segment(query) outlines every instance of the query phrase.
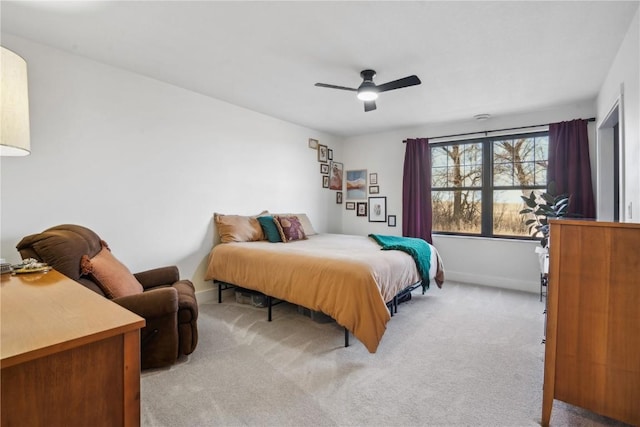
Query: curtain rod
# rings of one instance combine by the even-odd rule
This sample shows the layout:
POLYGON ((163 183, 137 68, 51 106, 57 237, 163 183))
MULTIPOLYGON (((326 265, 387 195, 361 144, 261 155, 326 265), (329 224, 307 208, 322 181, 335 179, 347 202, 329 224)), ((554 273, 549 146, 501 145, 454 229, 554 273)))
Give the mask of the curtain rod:
MULTIPOLYGON (((538 125, 524 126, 501 129, 497 130, 481 131, 456 134, 440 136, 428 138, 429 140, 436 139, 448 138, 480 134, 483 134, 488 137, 488 133, 507 131, 516 130, 527 129, 545 126, 549 126, 549 124, 540 124, 538 125)), ((592 118, 584 119, 588 122, 593 122, 596 120, 593 116, 592 118)), ((407 141, 406 139, 401 142, 406 143, 407 141)))

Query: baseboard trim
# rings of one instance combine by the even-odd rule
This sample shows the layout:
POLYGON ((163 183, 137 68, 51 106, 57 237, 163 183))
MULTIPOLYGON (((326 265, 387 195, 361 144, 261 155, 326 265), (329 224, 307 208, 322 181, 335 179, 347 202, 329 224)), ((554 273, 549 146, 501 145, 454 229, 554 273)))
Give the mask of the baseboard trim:
POLYGON ((195 296, 198 304, 218 302, 218 298, 217 285, 213 285, 213 287, 204 290, 196 291, 195 296))
POLYGON ((484 276, 452 271, 445 271, 445 286, 446 284, 446 280, 495 287, 526 292, 538 294, 540 291, 540 281, 526 281, 518 280, 497 276, 484 276))

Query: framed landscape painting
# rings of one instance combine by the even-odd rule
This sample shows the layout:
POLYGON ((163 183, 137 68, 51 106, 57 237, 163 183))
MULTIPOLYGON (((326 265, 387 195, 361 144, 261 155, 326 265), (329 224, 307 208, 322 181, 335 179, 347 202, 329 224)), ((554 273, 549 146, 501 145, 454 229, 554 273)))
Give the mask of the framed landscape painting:
POLYGON ((346 190, 347 194, 346 196, 347 200, 365 200, 367 197, 367 169, 363 170, 350 170, 346 171, 346 190))

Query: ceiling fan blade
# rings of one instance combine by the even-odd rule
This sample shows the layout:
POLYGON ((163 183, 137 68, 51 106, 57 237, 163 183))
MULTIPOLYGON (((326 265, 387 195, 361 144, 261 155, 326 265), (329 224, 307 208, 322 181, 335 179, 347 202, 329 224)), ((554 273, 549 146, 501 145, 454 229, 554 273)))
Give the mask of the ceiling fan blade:
POLYGON ((404 78, 382 84, 377 86, 378 92, 382 92, 397 89, 421 84, 420 79, 416 75, 412 75, 404 78))
POLYGON ((376 105, 375 101, 365 101, 364 104, 364 111, 366 112, 376 110, 376 105))
POLYGON ((342 86, 333 85, 321 83, 316 83, 315 86, 320 87, 335 89, 345 90, 352 91, 357 91, 357 89, 353 88, 346 87, 342 86))

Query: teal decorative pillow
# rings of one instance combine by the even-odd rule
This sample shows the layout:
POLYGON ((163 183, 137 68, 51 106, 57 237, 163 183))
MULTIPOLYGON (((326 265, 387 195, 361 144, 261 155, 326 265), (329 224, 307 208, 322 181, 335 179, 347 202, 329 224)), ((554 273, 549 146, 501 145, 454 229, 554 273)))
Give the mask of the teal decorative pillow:
POLYGON ((275 243, 276 242, 282 242, 282 240, 274 219, 272 216, 261 216, 257 218, 262 228, 264 234, 269 242, 275 243))
POLYGON ((307 239, 305 232, 302 226, 300 221, 297 216, 284 216, 274 215, 274 222, 277 227, 283 242, 287 243, 288 242, 307 239))

